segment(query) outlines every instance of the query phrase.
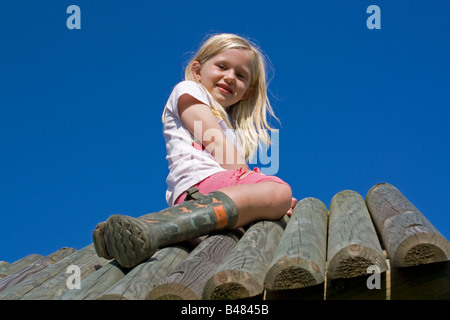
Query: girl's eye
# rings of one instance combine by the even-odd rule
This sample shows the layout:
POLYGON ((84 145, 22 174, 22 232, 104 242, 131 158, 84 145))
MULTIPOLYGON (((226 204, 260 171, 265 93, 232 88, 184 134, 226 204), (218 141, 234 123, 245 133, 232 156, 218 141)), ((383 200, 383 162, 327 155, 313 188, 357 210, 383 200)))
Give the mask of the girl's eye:
POLYGON ((225 66, 223 65, 218 65, 219 69, 224 70, 225 70, 225 66))

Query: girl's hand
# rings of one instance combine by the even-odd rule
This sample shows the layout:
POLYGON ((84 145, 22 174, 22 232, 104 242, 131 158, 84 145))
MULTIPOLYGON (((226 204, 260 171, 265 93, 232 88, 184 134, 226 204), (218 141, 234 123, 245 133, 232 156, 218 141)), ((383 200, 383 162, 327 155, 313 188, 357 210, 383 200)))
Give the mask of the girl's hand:
POLYGON ((290 217, 292 214, 294 208, 297 202, 297 199, 293 197, 292 196, 291 207, 287 212, 286 214, 290 217))

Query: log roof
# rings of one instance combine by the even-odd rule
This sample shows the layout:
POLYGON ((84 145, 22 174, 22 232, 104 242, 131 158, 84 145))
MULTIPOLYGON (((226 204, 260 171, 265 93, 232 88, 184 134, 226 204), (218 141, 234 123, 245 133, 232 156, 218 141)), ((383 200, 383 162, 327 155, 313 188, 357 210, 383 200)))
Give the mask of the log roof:
POLYGON ((160 249, 152 258, 131 269, 122 268, 114 261, 98 257, 92 244, 78 250, 68 247, 46 256, 31 254, 12 263, 0 261, 0 300, 147 300, 187 300, 282 299, 378 299, 382 300, 409 299, 450 299, 450 244, 414 205, 392 185, 384 183, 375 185, 364 198, 354 191, 344 190, 335 195, 328 208, 320 199, 304 198, 298 202, 291 217, 285 217, 278 221, 259 221, 245 228, 212 234, 160 249))

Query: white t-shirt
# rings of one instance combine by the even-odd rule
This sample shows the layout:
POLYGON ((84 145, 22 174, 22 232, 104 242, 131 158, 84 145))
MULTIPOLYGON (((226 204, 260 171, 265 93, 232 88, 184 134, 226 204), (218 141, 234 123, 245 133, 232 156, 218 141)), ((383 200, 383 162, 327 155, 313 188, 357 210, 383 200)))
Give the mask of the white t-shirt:
POLYGON ((229 129, 225 122, 220 116, 211 97, 202 85, 193 81, 182 81, 176 85, 167 101, 164 119, 163 132, 166 144, 167 158, 169 169, 169 173, 166 180, 167 184, 166 199, 169 206, 173 206, 178 196, 189 188, 215 173, 225 171, 207 150, 203 150, 201 143, 195 141, 193 136, 185 126, 178 113, 178 100, 184 94, 188 94, 211 108, 214 115, 218 118, 218 122, 221 126, 225 133, 226 137, 236 145, 236 138, 233 130, 229 129))

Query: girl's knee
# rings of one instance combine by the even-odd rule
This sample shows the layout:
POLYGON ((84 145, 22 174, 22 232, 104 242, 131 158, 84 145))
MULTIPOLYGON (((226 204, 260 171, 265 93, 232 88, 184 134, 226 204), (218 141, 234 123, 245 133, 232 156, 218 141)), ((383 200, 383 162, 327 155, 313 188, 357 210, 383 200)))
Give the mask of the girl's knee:
POLYGON ((271 190, 270 197, 272 198, 273 204, 277 209, 274 213, 276 215, 276 219, 280 218, 285 215, 287 211, 291 208, 292 200, 292 191, 290 187, 286 184, 282 184, 276 183, 277 185, 271 190))

